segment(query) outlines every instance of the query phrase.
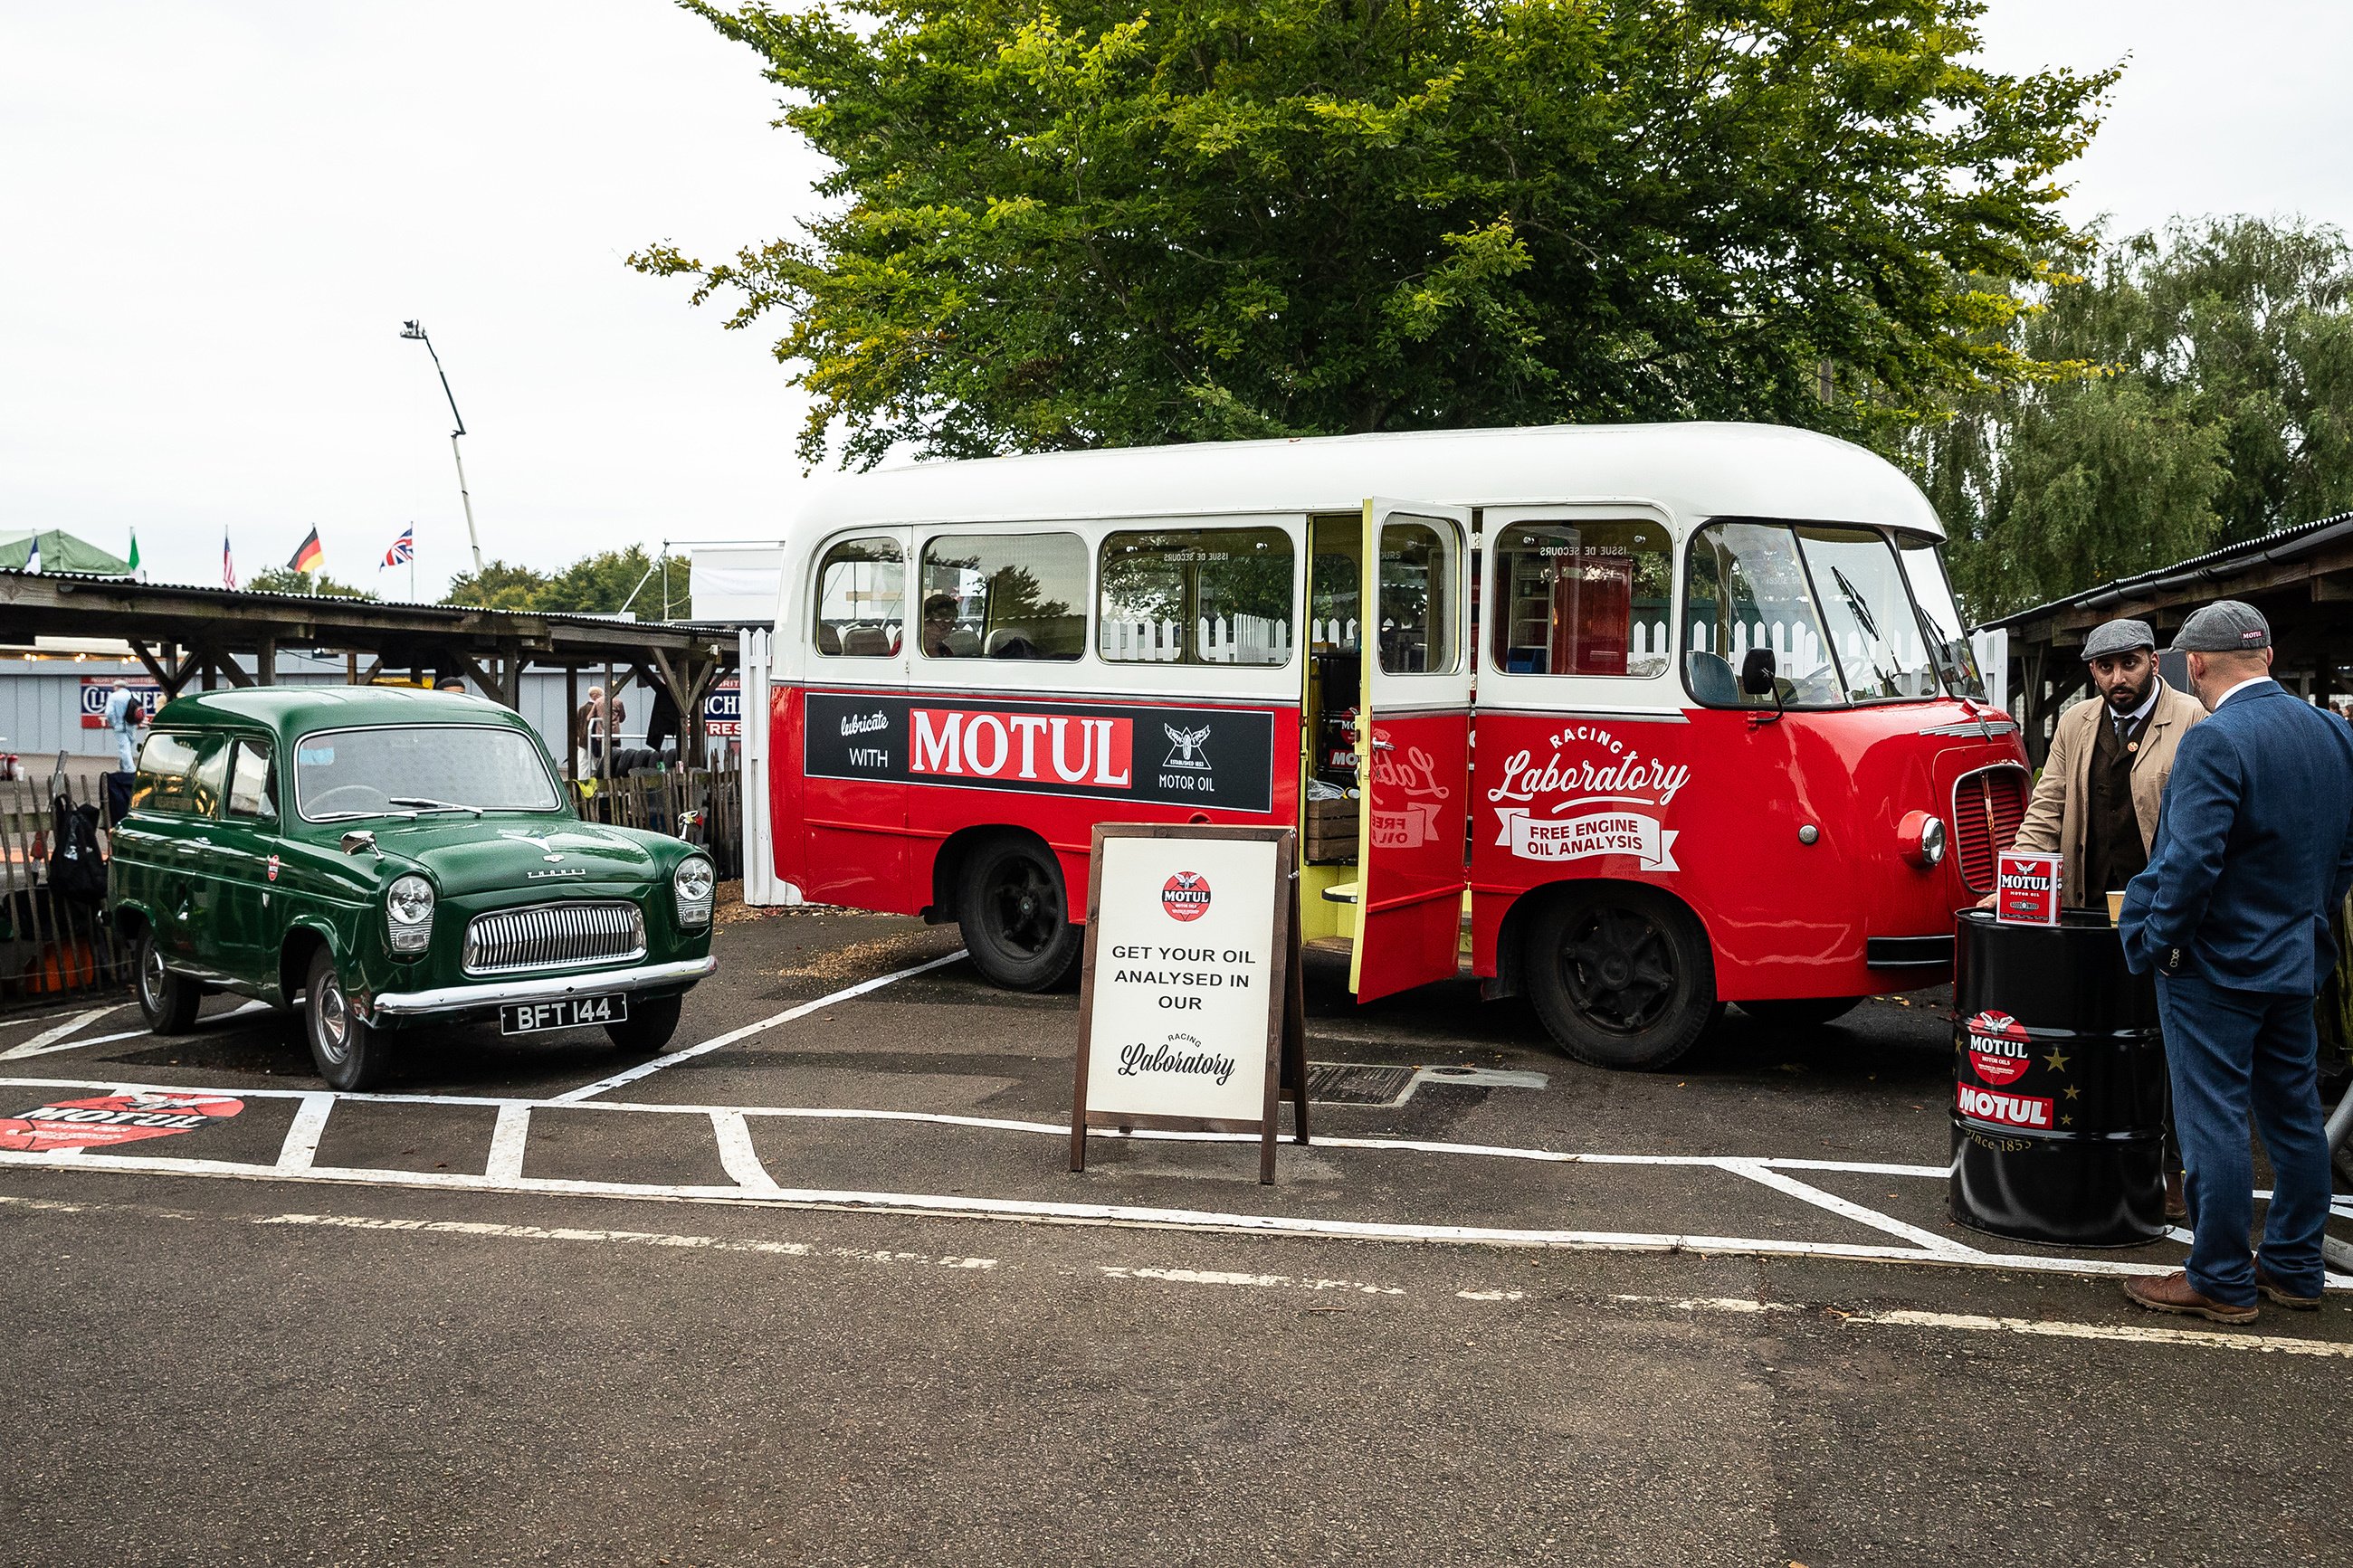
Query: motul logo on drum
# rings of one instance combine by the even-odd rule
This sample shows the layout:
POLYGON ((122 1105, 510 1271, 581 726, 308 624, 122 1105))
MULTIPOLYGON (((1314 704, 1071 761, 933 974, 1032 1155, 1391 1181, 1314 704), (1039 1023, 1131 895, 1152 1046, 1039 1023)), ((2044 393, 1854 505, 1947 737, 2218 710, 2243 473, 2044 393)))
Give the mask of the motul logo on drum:
POLYGON ((2047 1130, 2052 1126, 2053 1101, 2049 1098, 1999 1093, 1963 1083, 1957 1087, 1957 1107, 1962 1115, 1979 1121, 2028 1129, 2047 1130))
POLYGON ((1979 1077, 1998 1088, 2009 1085, 2028 1071, 2030 1037, 2024 1026, 2010 1015, 1989 1009, 1970 1017, 1966 1024, 1971 1063, 1979 1077))
POLYGON ((1016 780, 1121 789, 1132 788, 1132 721, 1125 718, 1092 718, 1036 713, 911 709, 909 773, 983 780, 1016 780))

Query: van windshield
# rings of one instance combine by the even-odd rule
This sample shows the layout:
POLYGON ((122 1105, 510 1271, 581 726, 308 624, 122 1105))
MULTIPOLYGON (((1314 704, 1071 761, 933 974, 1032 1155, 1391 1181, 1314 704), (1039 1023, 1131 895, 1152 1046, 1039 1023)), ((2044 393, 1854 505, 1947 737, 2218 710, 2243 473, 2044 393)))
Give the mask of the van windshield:
POLYGON ((1752 649, 1772 650, 1779 704, 1798 709, 1932 699, 1947 690, 1983 694, 1949 591, 1930 547, 1918 563, 1903 558, 1883 532, 1868 528, 1722 521, 1695 534, 1687 558, 1685 672, 1693 697, 1710 706, 1771 708, 1776 697, 1742 692, 1738 675, 1752 649), (1925 612, 1914 595, 1934 583, 1937 608, 1925 612))
POLYGON ((340 730, 304 736, 294 750, 297 801, 304 820, 322 822, 374 816, 414 816, 440 811, 553 811, 560 805, 555 786, 535 738, 517 731, 486 726, 406 726, 340 730))

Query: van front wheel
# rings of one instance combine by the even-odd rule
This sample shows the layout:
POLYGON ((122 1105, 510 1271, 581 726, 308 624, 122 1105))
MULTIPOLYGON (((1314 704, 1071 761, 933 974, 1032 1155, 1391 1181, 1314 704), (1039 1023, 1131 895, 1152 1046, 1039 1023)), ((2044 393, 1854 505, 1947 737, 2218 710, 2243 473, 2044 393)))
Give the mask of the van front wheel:
POLYGON ((1037 993, 1060 984, 1079 961, 1083 932, 1070 918, 1066 889, 1057 859, 1044 845, 1016 837, 996 837, 977 847, 965 862, 959 888, 958 920, 966 948, 976 967, 991 984, 1011 990, 1037 993))
POLYGON ((1556 1043, 1570 1057, 1595 1066, 1632 1070, 1661 1070, 1682 1056, 1723 1010, 1715 994, 1712 956, 1704 931, 1683 908, 1663 896, 1638 888, 1613 887, 1577 893, 1556 903, 1535 924, 1527 964, 1531 1002, 1556 1043))

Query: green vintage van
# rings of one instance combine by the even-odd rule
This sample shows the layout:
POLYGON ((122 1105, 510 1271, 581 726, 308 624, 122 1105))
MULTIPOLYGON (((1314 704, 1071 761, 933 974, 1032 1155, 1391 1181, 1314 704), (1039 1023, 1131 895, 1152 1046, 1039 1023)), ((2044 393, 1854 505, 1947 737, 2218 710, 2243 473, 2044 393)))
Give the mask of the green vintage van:
POLYGON ((626 1053, 658 1052, 675 1031, 684 994, 710 973, 714 867, 704 852, 674 837, 582 821, 538 735, 513 711, 467 695, 401 689, 279 686, 185 696, 163 706, 142 748, 130 812, 113 833, 108 903, 117 933, 134 949, 137 1001, 159 1035, 186 1031, 206 990, 229 990, 287 1007, 303 994, 306 1036, 320 1073, 335 1089, 362 1089, 380 1079, 398 1031, 434 1023, 496 1020, 507 1035, 597 1026, 626 1053))

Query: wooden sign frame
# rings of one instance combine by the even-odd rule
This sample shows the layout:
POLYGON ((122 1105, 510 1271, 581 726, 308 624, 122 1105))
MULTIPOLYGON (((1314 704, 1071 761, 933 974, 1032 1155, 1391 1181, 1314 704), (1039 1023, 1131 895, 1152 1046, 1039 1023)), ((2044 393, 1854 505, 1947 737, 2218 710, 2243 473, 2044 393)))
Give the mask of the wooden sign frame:
POLYGON ((1295 1143, 1309 1143, 1303 999, 1300 957, 1298 833, 1292 828, 1158 824, 1096 824, 1092 841, 1071 1138, 1071 1171, 1083 1172, 1089 1127, 1255 1133, 1261 1143, 1260 1184, 1273 1184, 1280 1102, 1283 1089, 1292 1090, 1295 1143), (1105 843, 1115 838, 1239 840, 1276 843, 1278 872, 1284 889, 1274 900, 1268 997, 1263 1112, 1255 1121, 1088 1110, 1087 1096, 1094 1018, 1095 978, 1105 843))

